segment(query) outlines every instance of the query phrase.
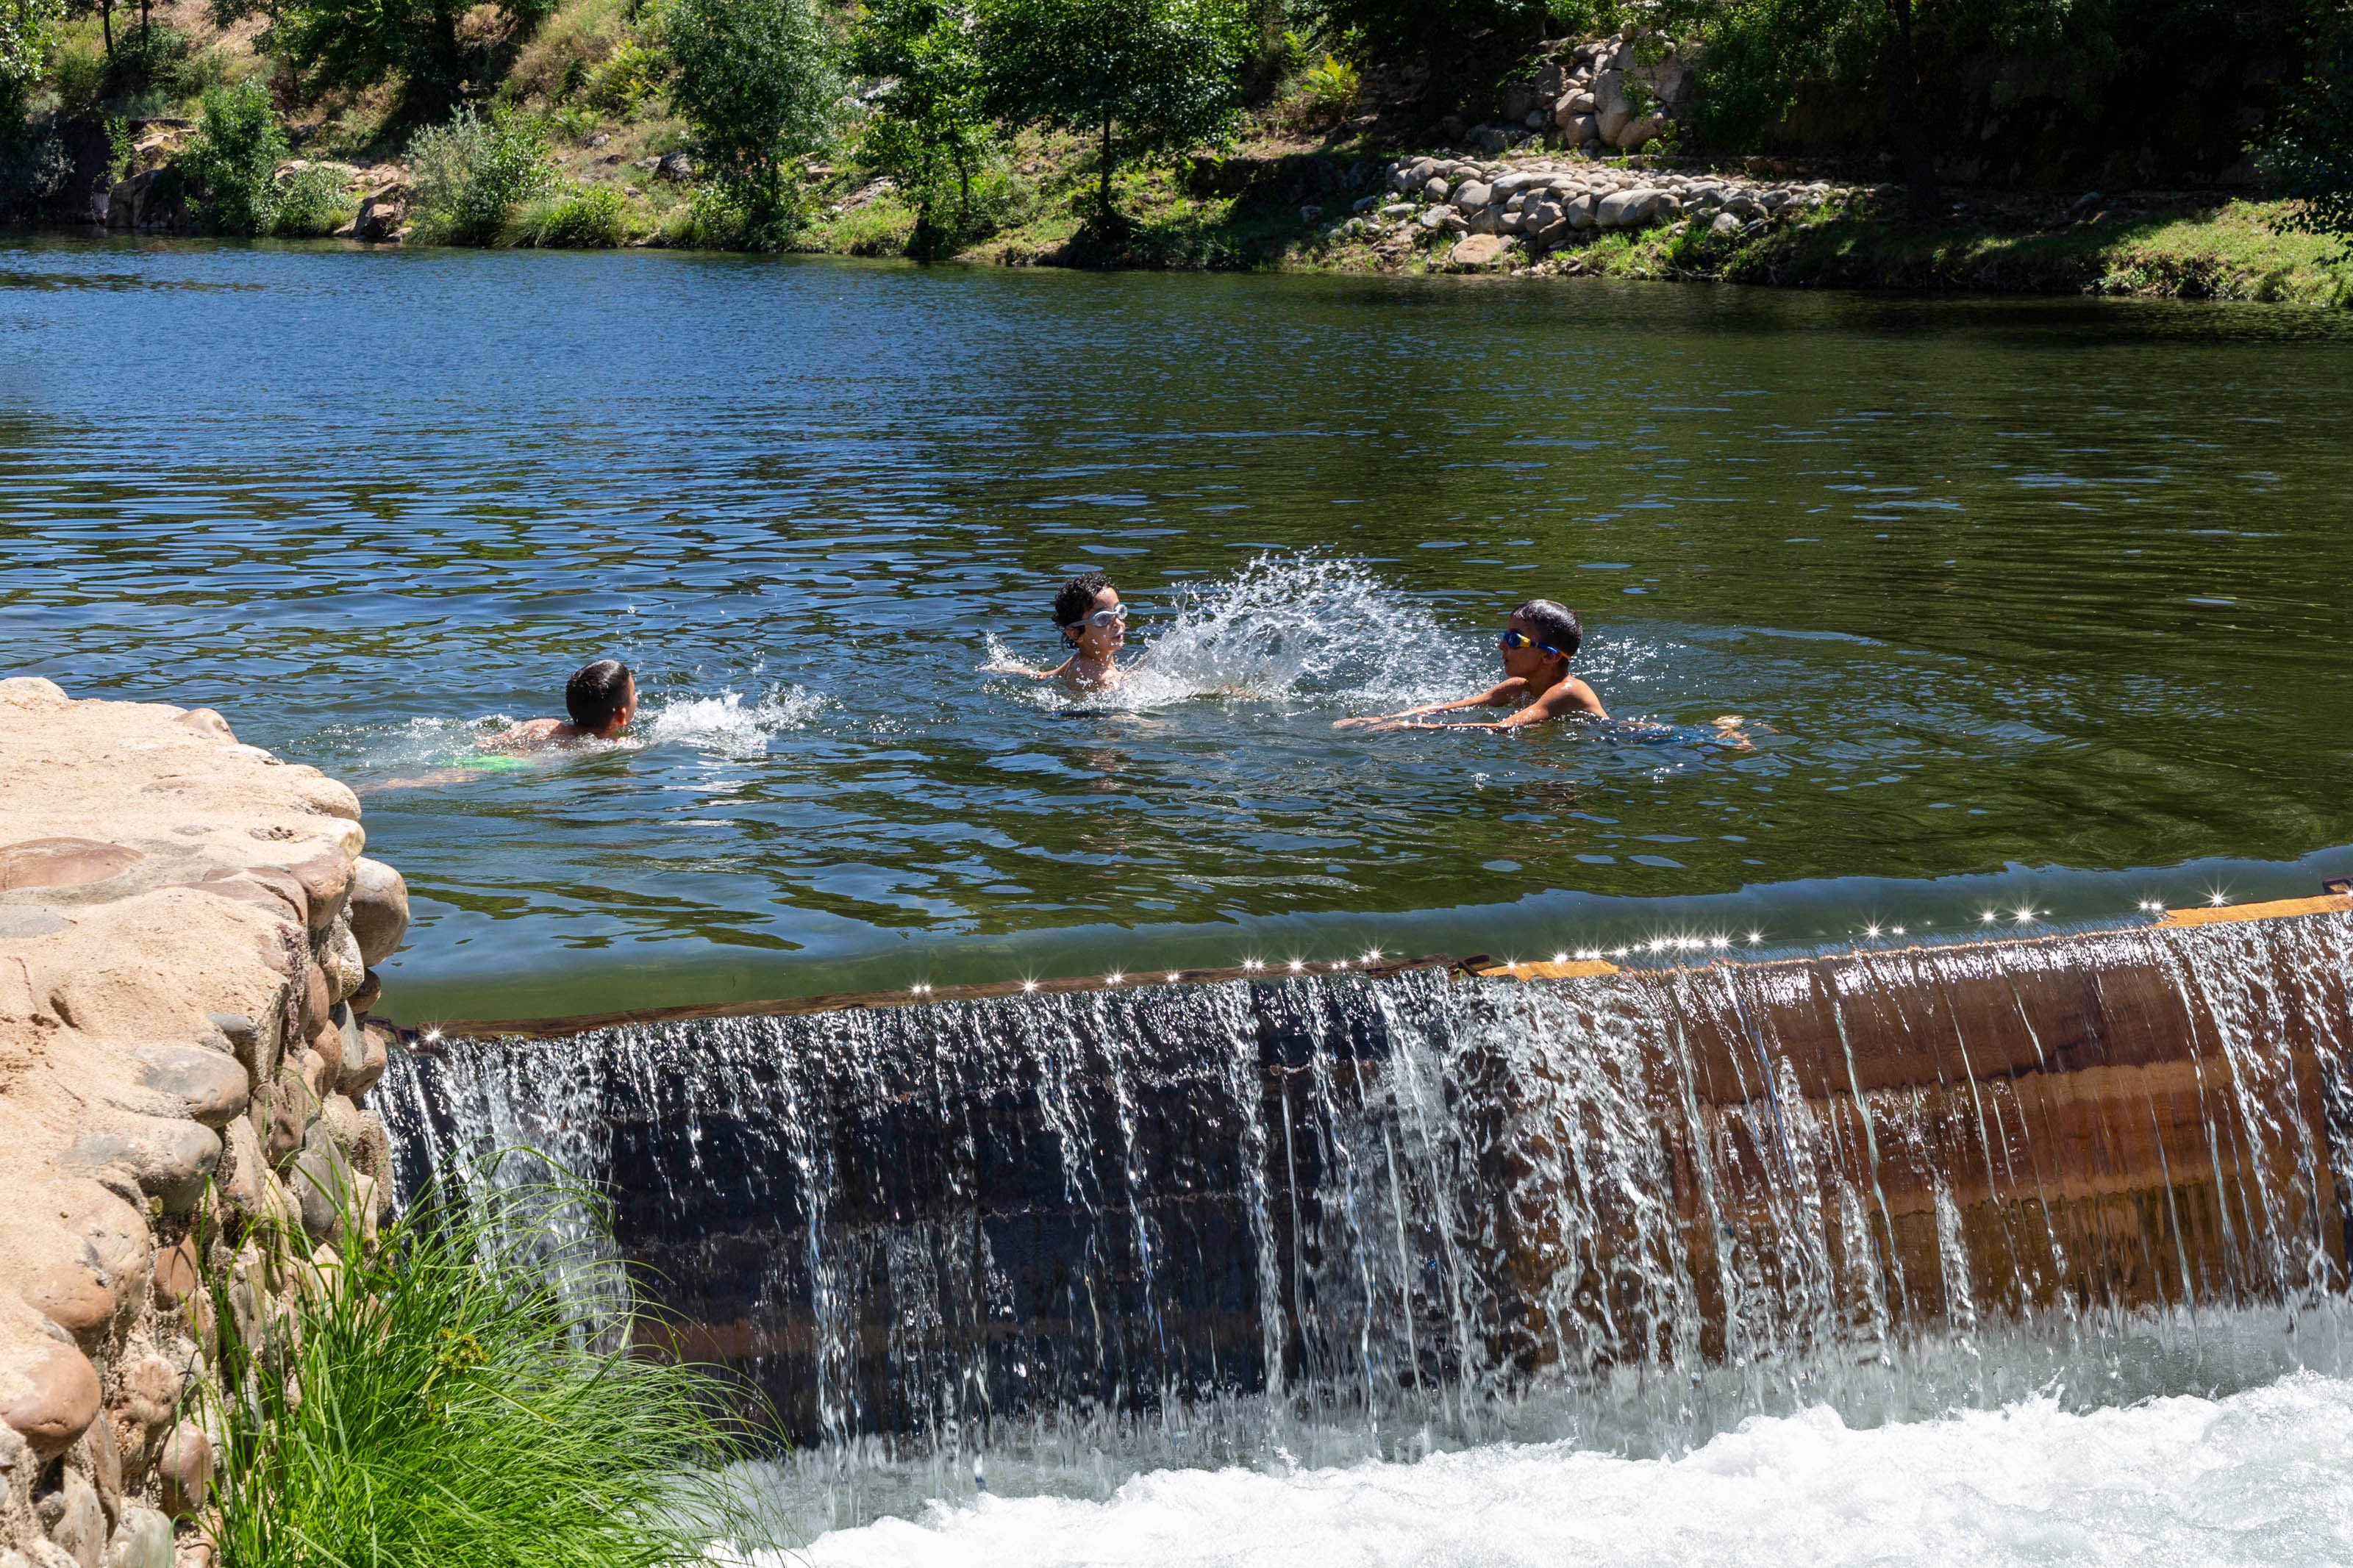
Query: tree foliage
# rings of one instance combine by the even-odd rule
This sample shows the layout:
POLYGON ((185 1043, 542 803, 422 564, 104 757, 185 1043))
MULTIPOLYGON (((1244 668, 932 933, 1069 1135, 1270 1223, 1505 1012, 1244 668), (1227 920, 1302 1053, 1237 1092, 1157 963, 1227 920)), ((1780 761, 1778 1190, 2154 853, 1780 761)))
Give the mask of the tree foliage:
POLYGON ((275 170, 290 151, 267 90, 259 80, 209 89, 203 94, 199 127, 179 166, 202 192, 205 209, 214 229, 226 234, 252 236, 269 232, 273 224, 276 196, 275 170))
POLYGON ((1240 74, 1256 38, 1248 12, 1233 0, 980 0, 977 32, 986 107, 1009 124, 1042 124, 1096 137, 1100 142, 1099 219, 1107 228, 1115 223, 1112 178, 1123 159, 1220 139, 1229 131, 1240 106, 1240 74))
POLYGON ((949 175, 955 179, 957 228, 972 221, 972 175, 997 143, 995 129, 986 111, 984 74, 976 44, 977 22, 963 0, 872 0, 850 37, 849 62, 854 72, 886 80, 862 139, 861 153, 871 165, 890 171, 914 197, 919 217, 912 248, 922 254, 934 249, 948 228, 942 211, 949 175))
MULTIPOLYGON (((480 46, 469 43, 459 27, 472 6, 468 0, 212 0, 213 20, 225 29, 246 16, 262 16, 269 24, 256 42, 259 50, 285 58, 312 90, 364 88, 396 77, 402 81, 406 110, 413 118, 435 119, 448 111, 472 86, 484 86, 494 63, 480 46)), ((528 26, 552 11, 554 0, 498 0, 497 6, 511 25, 528 26)))
POLYGON ((669 89, 671 104, 692 130, 700 159, 744 214, 745 237, 754 244, 774 244, 791 220, 784 172, 788 159, 823 145, 833 128, 841 92, 833 38, 812 0, 670 0, 660 14, 659 32, 675 68, 669 89))
POLYGON ((5 113, 5 124, 0 124, 0 142, 13 142, 20 128, 26 100, 47 67, 65 13, 64 0, 0 0, 0 113, 5 113))
POLYGON ((2353 258, 2353 7, 2345 7, 2329 19, 2310 54, 2308 70, 2290 91, 2274 136, 2262 151, 2263 170, 2275 191, 2298 204, 2279 220, 2284 228, 2332 237, 2344 242, 2348 257, 2353 258))

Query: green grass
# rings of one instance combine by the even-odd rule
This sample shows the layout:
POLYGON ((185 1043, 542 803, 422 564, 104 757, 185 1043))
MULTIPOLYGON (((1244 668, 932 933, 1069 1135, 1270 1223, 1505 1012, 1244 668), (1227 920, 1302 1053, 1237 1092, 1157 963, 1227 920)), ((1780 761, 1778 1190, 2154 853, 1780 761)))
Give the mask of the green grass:
POLYGON ((544 1194, 502 1205, 503 1225, 481 1208, 427 1195, 370 1251, 346 1240, 328 1268, 290 1260, 291 1320, 239 1335, 231 1279, 214 1280, 222 1377, 207 1402, 224 1440, 216 1491, 223 1563, 240 1568, 644 1568, 700 1563, 712 1539, 760 1539, 718 1476, 743 1448, 722 1413, 721 1384, 700 1369, 632 1356, 551 1287, 536 1251, 551 1234, 526 1215, 556 1210, 544 1194))

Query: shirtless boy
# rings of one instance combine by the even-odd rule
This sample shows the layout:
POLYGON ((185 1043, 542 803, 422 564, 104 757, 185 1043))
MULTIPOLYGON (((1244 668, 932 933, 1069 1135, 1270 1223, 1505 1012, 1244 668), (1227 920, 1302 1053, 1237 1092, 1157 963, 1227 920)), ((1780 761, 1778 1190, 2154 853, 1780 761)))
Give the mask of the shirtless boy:
POLYGON ((1039 670, 1018 665, 1001 666, 1002 670, 1039 679, 1058 679, 1072 689, 1102 690, 1117 686, 1124 674, 1114 661, 1124 644, 1127 612, 1115 588, 1102 573, 1087 572, 1071 578, 1057 591, 1051 611, 1070 656, 1054 668, 1039 670))
POLYGON ((628 725, 637 709, 637 692, 632 673, 617 659, 596 660, 580 668, 567 681, 565 697, 569 720, 536 719, 517 724, 499 737, 501 742, 511 745, 562 744, 585 740, 613 740, 628 725))
POLYGON ((1398 713, 1340 720, 1335 728, 1366 727, 1381 731, 1413 728, 1454 728, 1509 731, 1563 718, 1601 720, 1609 717, 1592 689, 1567 670, 1581 644, 1581 626, 1576 613, 1552 600, 1537 599, 1525 604, 1512 614, 1498 644, 1505 679, 1486 691, 1449 701, 1424 705, 1398 713), (1500 721, 1451 725, 1414 723, 1422 716, 1471 708, 1509 706, 1514 711, 1500 721))

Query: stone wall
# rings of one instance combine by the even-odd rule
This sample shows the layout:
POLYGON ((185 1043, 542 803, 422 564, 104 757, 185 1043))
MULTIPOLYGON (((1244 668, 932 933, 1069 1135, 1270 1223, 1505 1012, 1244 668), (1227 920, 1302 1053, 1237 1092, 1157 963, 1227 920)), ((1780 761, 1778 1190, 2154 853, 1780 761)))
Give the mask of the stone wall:
POLYGON ((407 924, 406 890, 396 870, 364 858, 357 799, 340 783, 240 742, 212 710, 71 699, 46 679, 0 679, 0 1568, 153 1568, 211 1562, 203 1522, 217 1439, 199 1392, 219 1342, 212 1281, 248 1336, 267 1336, 343 1224, 372 1230, 389 1192, 389 1145, 365 1096, 384 1069, 388 1032, 362 1022, 379 988, 372 968, 397 946, 407 924))

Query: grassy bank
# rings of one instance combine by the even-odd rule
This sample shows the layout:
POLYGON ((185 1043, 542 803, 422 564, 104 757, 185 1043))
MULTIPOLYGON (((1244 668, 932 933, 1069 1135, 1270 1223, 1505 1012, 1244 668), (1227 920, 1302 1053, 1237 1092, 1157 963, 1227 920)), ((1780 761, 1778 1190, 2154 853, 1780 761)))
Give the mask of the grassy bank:
MULTIPOLYGON (((1500 267, 1534 275, 1725 281, 1766 286, 2123 295, 2346 306, 2353 301, 2353 268, 2337 259, 2334 242, 2275 229, 2284 204, 2197 195, 2127 195, 2082 209, 2062 197, 1968 193, 1947 222, 1923 226, 1898 216, 1896 199, 1854 198, 1747 237, 1715 237, 1697 225, 1598 236, 1542 258, 1511 251, 1500 267)), ((1450 271, 1451 237, 1409 241, 1335 232, 1346 205, 1302 217, 1300 208, 1257 195, 1200 195, 1176 170, 1139 173, 1124 180, 1119 198, 1131 227, 1113 246, 1094 242, 1084 229, 1090 187, 1082 171, 1056 178, 1048 159, 1031 158, 1032 175, 991 214, 991 228, 955 254, 966 263, 1408 274, 1450 271)), ((870 185, 852 177, 839 181, 797 243, 806 251, 867 256, 903 254, 916 220, 913 211, 888 189, 857 199, 870 185)))

